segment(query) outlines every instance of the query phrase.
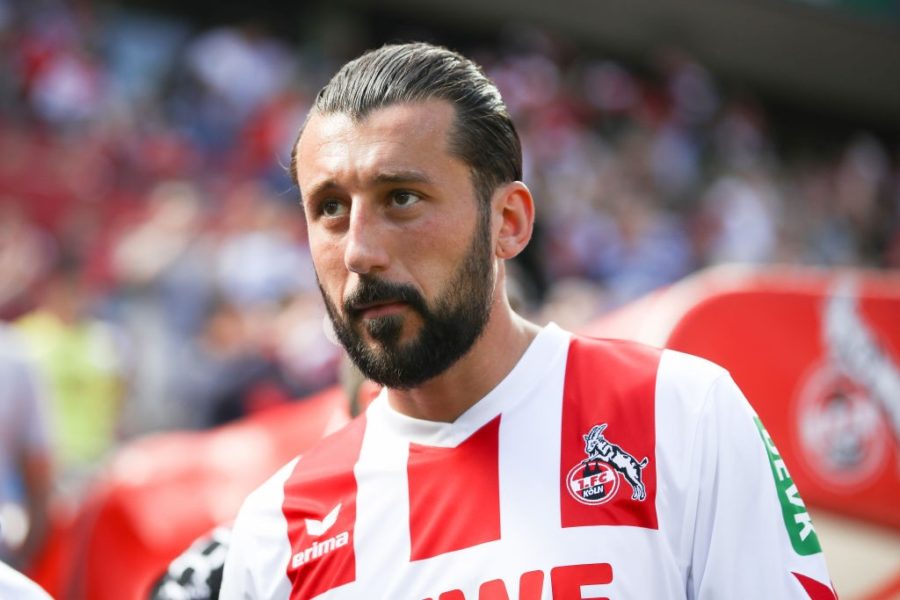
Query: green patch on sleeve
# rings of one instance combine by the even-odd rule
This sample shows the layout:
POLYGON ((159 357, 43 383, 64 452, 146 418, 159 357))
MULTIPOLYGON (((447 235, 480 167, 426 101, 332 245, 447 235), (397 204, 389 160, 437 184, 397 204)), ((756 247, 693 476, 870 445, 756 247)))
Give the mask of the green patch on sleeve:
POLYGON ((754 420, 764 443, 772 471, 786 529, 794 550, 800 555, 805 556, 821 552, 821 547, 809 514, 795 484, 792 480, 786 467, 774 443, 759 418, 754 415, 754 420))

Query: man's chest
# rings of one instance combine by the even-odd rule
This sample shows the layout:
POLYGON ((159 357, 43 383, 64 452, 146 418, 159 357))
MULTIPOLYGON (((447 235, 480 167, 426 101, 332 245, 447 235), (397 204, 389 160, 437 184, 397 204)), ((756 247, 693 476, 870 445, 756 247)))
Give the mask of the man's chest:
POLYGON ((466 473, 466 469, 444 471, 443 483, 434 482, 426 503, 418 483, 409 483, 403 496, 384 492, 397 485, 382 480, 399 476, 386 470, 362 479, 356 502, 338 502, 324 518, 303 523, 308 534, 299 545, 294 545, 289 573, 294 599, 321 598, 339 600, 363 597, 420 600, 519 600, 600 598, 677 597, 671 590, 684 589, 683 577, 664 531, 626 525, 562 526, 557 494, 541 492, 540 475, 524 463, 501 477, 498 497, 484 488, 483 474, 466 473), (353 523, 341 523, 340 511, 356 511, 353 523), (504 493, 509 485, 520 493, 504 493))
POLYGON ((284 511, 291 543, 291 560, 288 572, 295 598, 381 598, 449 600, 518 598, 669 597, 670 590, 684 590, 684 563, 675 557, 677 533, 661 525, 679 520, 657 502, 658 477, 653 378, 644 376, 627 380, 641 382, 599 394, 584 369, 575 369, 555 371, 521 401, 509 405, 501 414, 477 420, 472 426, 412 441, 373 416, 352 443, 336 444, 327 454, 304 458, 307 474, 320 470, 315 461, 324 461, 319 476, 287 483, 284 511), (327 475, 331 467, 342 462, 346 465, 339 477, 327 475))
POLYGON ((655 502, 655 477, 647 477, 651 458, 628 456, 636 467, 630 472, 585 451, 583 438, 578 438, 579 457, 562 451, 559 428, 531 436, 503 434, 529 430, 517 427, 515 415, 505 415, 487 423, 460 444, 449 448, 400 443, 374 434, 363 441, 359 459, 351 473, 330 480, 334 493, 321 495, 315 519, 308 516, 309 505, 301 503, 293 514, 290 500, 285 503, 293 549, 288 573, 293 589, 292 599, 323 598, 338 600, 363 597, 420 600, 512 599, 668 597, 671 589, 683 588, 682 576, 670 549, 670 540, 660 531, 655 502), (652 581, 644 575, 651 567, 655 571, 652 581))

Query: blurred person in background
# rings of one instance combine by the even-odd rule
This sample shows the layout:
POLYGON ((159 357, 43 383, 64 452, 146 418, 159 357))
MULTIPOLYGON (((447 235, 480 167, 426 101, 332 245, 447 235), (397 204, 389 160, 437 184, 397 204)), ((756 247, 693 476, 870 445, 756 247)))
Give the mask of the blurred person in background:
POLYGON ((703 255, 709 264, 735 263, 750 264, 764 264, 772 261, 776 255, 780 200, 768 175, 758 169, 752 172, 724 175, 712 183, 702 198, 702 217, 710 226, 708 244, 703 250, 703 255))
MULTIPOLYGON (((26 570, 41 547, 48 529, 48 503, 53 483, 52 450, 48 418, 48 399, 44 383, 31 359, 21 338, 8 324, 0 322, 0 559, 19 569, 26 570)), ((13 597, 0 593, 0 597, 9 598, 13 597)))
POLYGON ((264 187, 254 182, 247 182, 231 191, 225 201, 225 227, 218 233, 215 257, 215 285, 223 297, 236 306, 250 309, 255 306, 274 305, 301 292, 316 290, 315 278, 302 220, 290 207, 273 199, 264 187))
POLYGON ((287 47, 255 23, 249 22, 236 27, 228 26, 213 28, 191 40, 185 52, 187 70, 195 85, 191 87, 189 102, 180 107, 184 125, 207 152, 214 156, 232 147, 236 140, 241 126, 269 99, 286 89, 296 68, 294 57, 287 47))
POLYGON ((262 388, 268 390, 267 403, 285 402, 290 396, 282 387, 277 363, 257 344, 254 319, 226 300, 216 301, 199 334, 178 351, 179 363, 184 372, 180 377, 186 405, 184 427, 207 428, 239 418, 251 412, 262 388))
POLYGON ((199 330, 176 347, 178 387, 187 426, 207 426, 221 424, 272 405, 301 398, 334 382, 338 350, 325 340, 321 325, 324 313, 315 296, 315 280, 301 217, 273 199, 263 187, 251 181, 235 186, 225 197, 211 234, 211 289, 216 292, 199 330))
POLYGON ((145 209, 139 220, 121 233, 113 243, 111 263, 115 285, 111 300, 113 317, 125 333, 132 349, 133 374, 127 403, 122 414, 122 430, 128 437, 147 432, 185 426, 190 419, 182 393, 179 357, 182 350, 202 329, 213 299, 212 265, 214 245, 207 235, 200 190, 192 183, 181 181, 163 181, 154 186, 147 195, 145 209))
POLYGON ((218 299, 200 334, 179 351, 179 363, 184 371, 182 375, 182 391, 189 416, 184 426, 202 428, 223 424, 275 405, 306 397, 314 392, 334 383, 339 350, 325 339, 321 324, 324 314, 316 298, 308 294, 299 294, 294 300, 286 299, 278 304, 252 307, 240 307, 224 299, 218 299))
POLYGON ((856 135, 845 147, 837 165, 834 180, 835 214, 835 226, 841 226, 847 230, 843 236, 856 242, 852 254, 843 258, 842 263, 880 266, 881 257, 885 255, 892 231, 896 231, 900 215, 900 191, 890 189, 890 162, 884 146, 873 135, 856 135))
POLYGON ((121 345, 113 326, 91 315, 92 293, 87 287, 79 267, 63 260, 46 278, 39 293, 37 306, 14 323, 34 359, 39 371, 48 383, 49 399, 48 415, 51 426, 54 455, 64 487, 74 486, 77 490, 96 468, 101 457, 115 445, 118 439, 118 424, 123 392, 123 371, 121 345))

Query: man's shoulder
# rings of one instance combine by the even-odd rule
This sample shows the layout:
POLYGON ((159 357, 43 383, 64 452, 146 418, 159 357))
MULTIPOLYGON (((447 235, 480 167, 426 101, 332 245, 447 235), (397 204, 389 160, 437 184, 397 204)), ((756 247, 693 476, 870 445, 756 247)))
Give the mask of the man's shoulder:
POLYGON ((285 496, 301 481, 307 487, 320 482, 324 485, 343 475, 352 477, 352 470, 365 427, 365 416, 361 415, 347 423, 337 430, 325 436, 304 453, 297 456, 283 466, 247 496, 241 510, 241 518, 259 517, 269 513, 273 510, 280 516, 285 496))
POLYGON ((596 337, 571 332, 570 352, 578 352, 590 355, 595 360, 615 360, 619 358, 641 358, 651 362, 658 361, 658 356, 664 349, 628 339, 596 337))
POLYGON ((238 521, 245 521, 251 519, 256 520, 262 518, 266 515, 279 512, 283 497, 284 484, 296 467, 302 457, 297 456, 285 464, 247 495, 242 504, 237 517, 238 521))
POLYGON ((347 466, 347 461, 342 459, 348 455, 357 455, 351 449, 358 449, 362 442, 367 420, 365 412, 342 425, 339 429, 324 436, 300 457, 296 462, 296 472, 320 467, 324 465, 347 466))
POLYGON ((623 402, 630 404, 632 398, 640 394, 651 394, 657 404, 667 413, 673 411, 684 412, 699 417, 717 381, 730 378, 728 371, 714 362, 698 356, 671 349, 651 346, 628 340, 592 338, 573 334, 567 368, 567 380, 585 390, 602 390, 606 396, 621 398, 623 402))
POLYGON ((575 354, 595 367, 603 367, 615 374, 616 367, 629 367, 618 373, 625 375, 640 373, 694 380, 700 383, 710 383, 728 372, 723 367, 705 358, 673 349, 654 346, 626 339, 590 337, 573 333, 570 351, 570 358, 575 354))

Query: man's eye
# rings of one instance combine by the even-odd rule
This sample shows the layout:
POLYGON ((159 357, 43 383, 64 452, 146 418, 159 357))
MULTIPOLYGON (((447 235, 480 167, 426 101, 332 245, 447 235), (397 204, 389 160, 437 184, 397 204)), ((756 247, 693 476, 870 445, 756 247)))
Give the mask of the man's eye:
POLYGON ((334 217, 341 216, 344 212, 344 204, 338 200, 334 199, 330 199, 322 202, 319 210, 322 215, 328 217, 334 217))
POLYGON ((415 193, 406 191, 397 191, 392 194, 392 202, 395 206, 404 207, 410 206, 421 200, 421 196, 415 193))

